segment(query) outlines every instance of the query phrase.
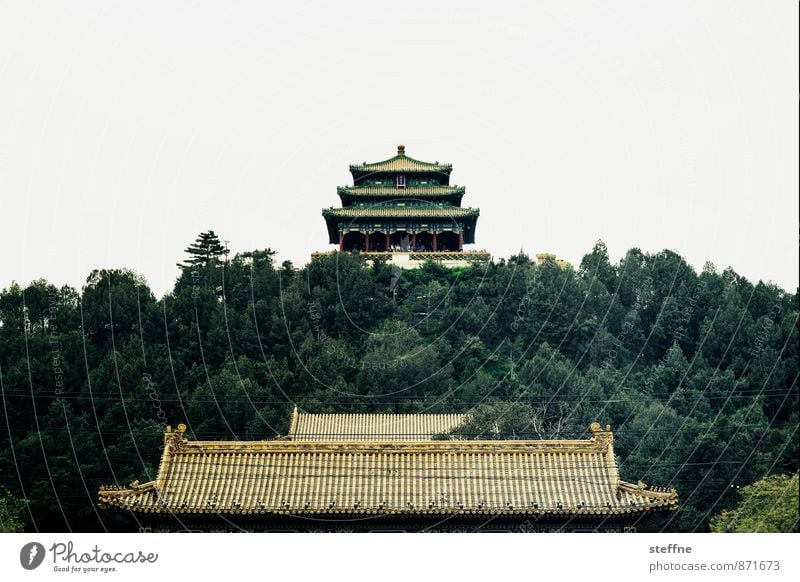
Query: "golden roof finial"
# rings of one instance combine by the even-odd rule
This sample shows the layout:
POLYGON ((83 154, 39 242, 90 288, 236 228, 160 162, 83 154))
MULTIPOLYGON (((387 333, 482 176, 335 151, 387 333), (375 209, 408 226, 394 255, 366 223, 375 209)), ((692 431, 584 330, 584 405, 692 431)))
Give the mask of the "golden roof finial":
POLYGON ((397 155, 400 156, 404 156, 405 154, 405 147, 403 144, 399 144, 397 147, 397 155))
POLYGON ((600 442, 612 443, 614 439, 610 424, 607 424, 603 430, 602 426, 597 422, 593 422, 590 426, 592 433, 593 440, 600 442))
POLYGON ((167 444, 168 442, 175 443, 180 442, 185 438, 185 434, 187 427, 185 424, 181 423, 177 425, 176 430, 173 430, 171 425, 167 425, 165 430, 164 439, 164 443, 167 444))

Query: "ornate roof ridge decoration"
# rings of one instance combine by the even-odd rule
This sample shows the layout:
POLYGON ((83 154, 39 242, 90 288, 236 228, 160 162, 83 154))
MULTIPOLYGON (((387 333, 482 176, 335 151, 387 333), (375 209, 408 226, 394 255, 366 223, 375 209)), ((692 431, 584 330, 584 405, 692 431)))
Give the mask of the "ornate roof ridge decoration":
POLYGON ((99 490, 103 495, 111 497, 126 497, 132 495, 156 490, 156 481, 151 481, 141 484, 136 479, 127 486, 110 485, 108 486, 100 486, 99 490))
POLYGON ((452 164, 445 164, 437 162, 432 163, 419 160, 410 157, 405 154, 405 146, 401 144, 397 148, 397 154, 390 158, 378 162, 357 164, 351 164, 350 169, 351 173, 361 175, 368 173, 405 171, 430 172, 449 174, 452 170, 452 164))
POLYGON ((558 454, 588 452, 593 453, 606 451, 606 445, 592 440, 554 440, 550 441, 522 440, 461 440, 457 439, 431 440, 395 440, 391 439, 373 440, 289 440, 281 438, 272 440, 254 441, 185 441, 180 455, 209 454, 262 454, 269 453, 342 454, 382 454, 387 453, 400 455, 415 454, 491 454, 528 453, 558 454))
POLYGON ((620 481, 620 489, 637 496, 644 498, 656 500, 664 500, 669 501, 673 499, 677 499, 677 491, 673 488, 669 488, 655 487, 651 488, 641 480, 636 484, 629 483, 624 481, 620 481))
POLYGON ((141 485, 135 482, 128 487, 100 487, 98 504, 137 512, 171 514, 233 514, 342 516, 370 515, 577 516, 632 515, 659 509, 675 509, 678 501, 676 491, 649 487, 643 483, 633 484, 620 480, 613 448, 614 437, 609 425, 604 429, 593 422, 589 439, 510 441, 455 440, 431 441, 188 441, 183 424, 174 432, 168 429, 157 480, 141 485))

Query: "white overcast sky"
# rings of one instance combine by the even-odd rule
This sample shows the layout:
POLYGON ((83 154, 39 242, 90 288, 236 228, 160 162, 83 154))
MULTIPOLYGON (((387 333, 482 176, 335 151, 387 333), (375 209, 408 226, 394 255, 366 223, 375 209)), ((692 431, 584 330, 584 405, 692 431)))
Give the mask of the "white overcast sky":
POLYGON ((798 283, 798 6, 794 1, 702 2, 413 2, 3 2, 0 11, 0 288, 38 278, 80 287, 93 268, 130 267, 144 275, 158 296, 172 287, 184 249, 200 231, 214 228, 235 252, 271 246, 284 258, 303 265, 312 251, 329 249, 321 208, 337 205, 336 186, 350 183, 347 164, 389 158, 401 142, 413 158, 454 163, 452 182, 468 187, 463 204, 481 208, 474 247, 504 258, 521 248, 530 253, 551 251, 576 264, 598 238, 605 241, 615 262, 632 246, 653 252, 669 247, 700 269, 706 261, 794 290, 798 283))

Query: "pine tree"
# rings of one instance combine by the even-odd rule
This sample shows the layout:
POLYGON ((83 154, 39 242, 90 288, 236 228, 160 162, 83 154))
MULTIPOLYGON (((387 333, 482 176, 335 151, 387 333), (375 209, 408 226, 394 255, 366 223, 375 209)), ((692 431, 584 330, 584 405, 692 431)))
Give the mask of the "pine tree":
POLYGON ((219 238, 213 230, 209 230, 200 234, 195 241, 185 250, 190 256, 181 267, 206 266, 212 259, 215 260, 227 253, 219 238))

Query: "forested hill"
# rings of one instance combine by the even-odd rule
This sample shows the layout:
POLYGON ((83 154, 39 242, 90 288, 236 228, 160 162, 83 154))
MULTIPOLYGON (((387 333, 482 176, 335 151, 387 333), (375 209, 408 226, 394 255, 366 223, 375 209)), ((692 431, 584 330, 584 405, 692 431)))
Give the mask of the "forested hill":
POLYGON ((0 422, 0 484, 9 516, 28 499, 20 518, 28 531, 103 530, 109 517, 95 506, 98 485, 151 480, 158 465, 164 425, 185 422, 192 439, 262 439, 285 433, 293 406, 312 412, 472 412, 472 421, 463 436, 485 438, 587 438, 590 422, 613 425, 622 478, 678 489, 682 509, 657 519, 651 527, 672 531, 707 531, 709 517, 736 503, 736 488, 768 475, 794 473, 798 468, 798 296, 767 283, 753 284, 731 270, 719 272, 710 264, 699 274, 674 252, 648 254, 634 248, 615 266, 601 242, 572 269, 549 262, 539 266, 523 255, 473 268, 447 269, 431 264, 416 270, 399 270, 380 263, 366 268, 358 255, 336 253, 318 258, 299 271, 289 264, 275 265, 270 249, 227 256, 213 233, 205 233, 190 247, 173 290, 157 301, 143 277, 127 269, 92 271, 81 291, 37 281, 25 288, 14 285, 0 293, 0 376, 3 406, 0 422))

